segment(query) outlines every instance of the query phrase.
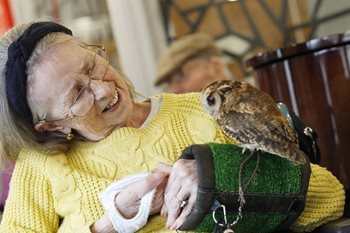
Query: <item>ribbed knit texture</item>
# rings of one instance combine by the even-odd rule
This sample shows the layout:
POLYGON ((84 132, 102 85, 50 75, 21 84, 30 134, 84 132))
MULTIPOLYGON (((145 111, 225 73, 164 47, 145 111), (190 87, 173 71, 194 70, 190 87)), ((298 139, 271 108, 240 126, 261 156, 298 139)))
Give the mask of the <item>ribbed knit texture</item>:
MULTIPOLYGON (((200 102, 200 94, 193 94, 178 95, 162 94, 163 103, 159 112, 144 128, 137 129, 133 128, 123 128, 114 130, 112 134, 100 142, 77 142, 69 153, 53 156, 49 156, 32 151, 21 151, 12 177, 10 191, 0 228, 0 232, 12 233, 17 232, 89 232, 89 226, 103 215, 104 211, 98 199, 98 193, 105 189, 113 181, 138 172, 149 171, 157 166, 158 162, 172 164, 177 160, 183 149, 192 144, 206 143, 211 141, 226 143, 231 141, 221 131, 207 114, 203 112, 200 102), (59 228, 59 218, 62 221, 59 228)), ((159 217, 152 217, 147 225, 139 232, 168 232, 165 228, 165 218, 159 217)))
POLYGON ((311 174, 307 194, 306 205, 304 211, 292 225, 290 228, 291 229, 296 232, 310 231, 323 224, 332 220, 340 218, 343 214, 344 207, 345 203, 345 193, 343 187, 335 176, 325 168, 321 167, 317 165, 311 164, 311 174))

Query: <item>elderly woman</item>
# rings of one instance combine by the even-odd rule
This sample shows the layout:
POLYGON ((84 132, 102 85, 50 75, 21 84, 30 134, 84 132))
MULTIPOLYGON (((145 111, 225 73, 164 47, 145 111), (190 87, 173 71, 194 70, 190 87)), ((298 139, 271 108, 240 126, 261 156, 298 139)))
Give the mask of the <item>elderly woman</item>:
MULTIPOLYGON (((161 94, 140 102, 134 101, 135 92, 129 81, 119 72, 109 65, 107 56, 101 46, 87 45, 72 37, 71 31, 61 25, 51 22, 39 22, 19 26, 12 29, 0 39, 1 101, 0 131, 1 154, 3 159, 11 159, 16 163, 12 178, 10 191, 0 228, 0 232, 113 232, 115 227, 122 233, 141 229, 142 232, 163 232, 179 228, 195 206, 198 183, 195 160, 177 160, 182 151, 191 144, 211 142, 226 143, 232 141, 222 133, 211 118, 202 110, 199 93, 181 95, 161 94), (111 192, 114 211, 106 213, 99 199, 100 192, 110 191, 112 182, 137 173, 153 171, 118 192, 111 192), (148 205, 148 209, 137 223, 123 220, 137 217, 148 205), (152 189, 155 195, 147 205, 143 205, 143 197, 149 194, 152 189), (116 217, 121 221, 112 224, 116 217), (174 164, 173 168, 164 164, 174 164), (118 216, 114 216, 115 210, 118 216)), ((305 209, 294 225, 299 231, 311 229, 327 221, 341 216, 344 203, 344 195, 343 188, 334 177, 330 175, 323 169, 313 166, 305 209), (331 199, 331 204, 317 206, 322 212, 322 217, 312 215, 319 190, 318 176, 326 177, 321 185, 328 184, 331 179, 335 183, 326 195, 322 193, 322 198, 331 199)))
MULTIPOLYGON (((158 95, 142 102, 134 102, 135 92, 130 82, 119 72, 109 65, 107 56, 101 46, 87 45, 72 37, 70 30, 58 24, 50 22, 40 22, 16 26, 3 36, 0 43, 1 61, 1 130, 0 137, 2 158, 10 159, 16 162, 9 195, 1 225, 1 232, 83 232, 98 231, 110 224, 97 195, 109 186, 113 181, 138 172, 147 172, 157 168, 158 163, 173 164, 186 146, 196 143, 203 143, 211 141, 227 142, 228 138, 218 129, 208 115, 201 110, 199 94, 178 96, 166 94, 158 95)), ((180 161, 174 167, 170 175, 166 199, 162 214, 168 216, 167 222, 159 216, 150 219, 144 230, 148 232, 165 231, 165 226, 175 230, 193 207, 196 193, 196 169, 192 162, 180 161), (188 200, 188 205, 179 217, 180 205, 178 200, 188 200)), ((138 212, 139 198, 158 185, 156 196, 150 214, 159 213, 163 203, 163 195, 165 184, 170 168, 163 165, 149 176, 118 195, 115 203, 122 215, 126 217, 132 217, 138 212)))

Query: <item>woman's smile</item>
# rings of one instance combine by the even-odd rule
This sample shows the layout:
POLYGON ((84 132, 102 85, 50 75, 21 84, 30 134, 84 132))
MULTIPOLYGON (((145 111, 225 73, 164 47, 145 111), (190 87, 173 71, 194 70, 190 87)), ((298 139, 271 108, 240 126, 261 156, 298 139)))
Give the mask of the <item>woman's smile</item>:
POLYGON ((116 88, 114 91, 114 95, 111 101, 110 102, 103 111, 104 112, 114 112, 117 108, 119 106, 120 100, 119 102, 120 97, 119 96, 118 91, 116 88))

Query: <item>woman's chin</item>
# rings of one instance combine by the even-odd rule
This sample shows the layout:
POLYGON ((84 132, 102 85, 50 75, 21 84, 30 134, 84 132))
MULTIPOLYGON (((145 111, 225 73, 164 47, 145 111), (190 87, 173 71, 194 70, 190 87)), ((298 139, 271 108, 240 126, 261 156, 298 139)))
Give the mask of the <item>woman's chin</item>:
POLYGON ((102 131, 100 132, 81 132, 80 134, 89 141, 94 141, 96 142, 101 140, 105 138, 110 134, 113 129, 112 127, 111 129, 102 131))

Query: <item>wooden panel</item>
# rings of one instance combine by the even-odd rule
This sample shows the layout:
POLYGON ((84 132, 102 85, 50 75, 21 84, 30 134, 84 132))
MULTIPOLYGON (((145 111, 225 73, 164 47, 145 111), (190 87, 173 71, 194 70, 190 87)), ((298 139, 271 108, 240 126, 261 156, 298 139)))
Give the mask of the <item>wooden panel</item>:
POLYGON ((329 54, 312 54, 291 59, 290 58, 291 70, 294 87, 294 91, 293 95, 295 96, 299 113, 303 120, 317 131, 319 135, 319 144, 322 154, 321 164, 328 167, 331 170, 340 178, 341 176, 339 166, 344 166, 339 161, 340 156, 336 151, 336 146, 334 138, 334 133, 332 127, 332 121, 333 113, 327 100, 327 92, 328 84, 323 81, 328 78, 322 71, 322 70, 327 68, 322 63, 325 56, 329 56, 329 54))

